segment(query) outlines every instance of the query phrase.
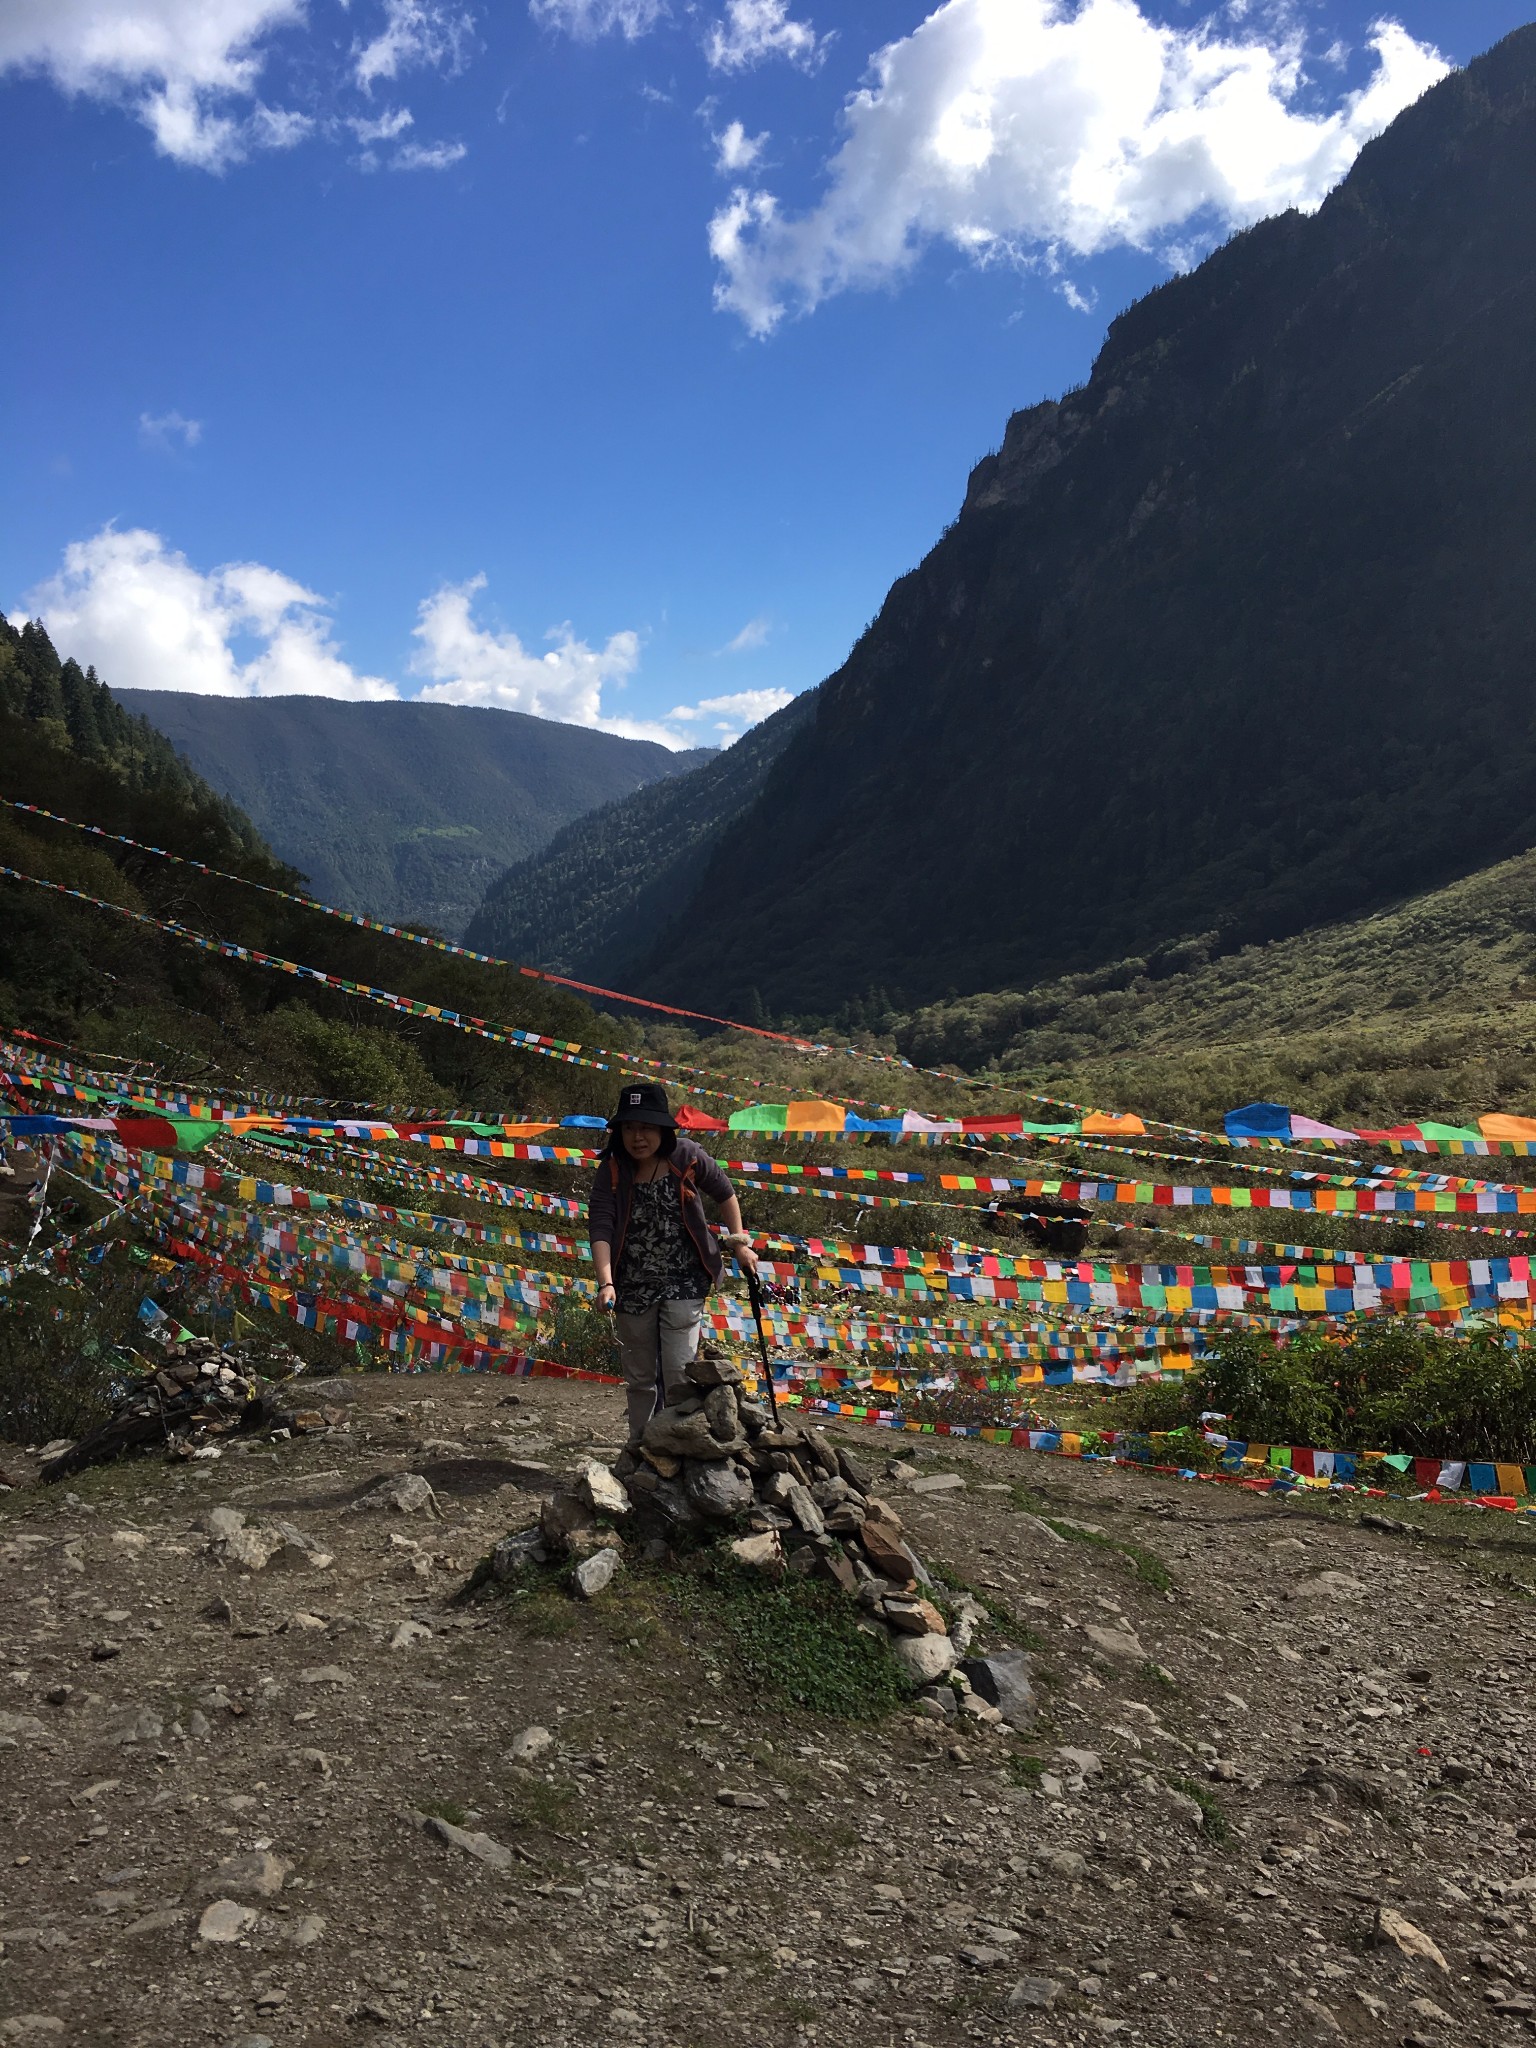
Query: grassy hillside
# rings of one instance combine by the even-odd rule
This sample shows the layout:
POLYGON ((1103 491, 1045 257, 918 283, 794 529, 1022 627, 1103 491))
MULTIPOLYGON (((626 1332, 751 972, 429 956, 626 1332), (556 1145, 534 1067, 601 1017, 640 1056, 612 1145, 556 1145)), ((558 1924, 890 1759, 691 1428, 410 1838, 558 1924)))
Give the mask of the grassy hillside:
POLYGON ((1536 1114, 1536 854, 1535 850, 1379 913, 1211 959, 1212 935, 1031 988, 928 1006, 894 1022, 895 1041, 914 1060, 955 1062, 1191 1121, 1211 1122, 1225 1109, 1259 1096, 1282 1098, 1309 1114, 1369 1125, 1426 1115, 1456 1121, 1495 1108, 1536 1114))
POLYGON ((241 804, 280 856, 307 875, 320 898, 398 923, 427 924, 457 938, 488 886, 510 864, 535 852, 572 819, 710 757, 706 752, 673 753, 662 746, 501 710, 422 703, 348 703, 318 698, 232 699, 140 690, 123 699, 169 737, 206 780, 241 804))

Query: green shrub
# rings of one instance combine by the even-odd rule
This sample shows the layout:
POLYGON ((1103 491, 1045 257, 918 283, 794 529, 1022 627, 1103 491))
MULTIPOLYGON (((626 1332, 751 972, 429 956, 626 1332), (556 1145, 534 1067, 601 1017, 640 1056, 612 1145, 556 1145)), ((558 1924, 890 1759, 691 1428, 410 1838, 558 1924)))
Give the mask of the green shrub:
POLYGON ((1113 1398, 1112 1425, 1116 1430, 1148 1434, 1181 1430, 1198 1420, 1198 1405, 1191 1399, 1192 1387, 1188 1379, 1169 1381, 1150 1379, 1113 1398))
POLYGON ((1250 1440, 1433 1457, 1519 1462, 1536 1459, 1536 1343, 1525 1339, 1511 1346, 1493 1329, 1462 1338, 1395 1321, 1354 1331, 1343 1343, 1309 1331, 1282 1348, 1268 1334, 1224 1331, 1215 1339, 1215 1355, 1189 1388, 1191 1402, 1229 1416, 1228 1433, 1250 1440))
POLYGON ((1339 1444, 1343 1408, 1331 1382, 1326 1345, 1307 1334, 1283 1349, 1265 1333, 1224 1330, 1215 1338, 1213 1357, 1204 1365, 1189 1392, 1200 1408, 1231 1417, 1229 1433, 1254 1441, 1327 1447, 1339 1444))
MULTIPOLYGON (((1370 1341, 1371 1370, 1358 1375, 1362 1391, 1349 1427, 1351 1445, 1421 1455, 1523 1462, 1536 1458, 1536 1345, 1526 1342, 1510 1349, 1492 1332, 1461 1341, 1423 1333, 1416 1345, 1383 1343, 1388 1334, 1408 1337, 1415 1333, 1384 1333, 1370 1341), (1387 1360, 1400 1368, 1395 1378, 1387 1376, 1387 1360)), ((1346 1367, 1354 1364, 1367 1345, 1360 1341, 1344 1350, 1346 1367)))
POLYGON ((563 1297, 555 1306, 542 1347, 545 1357, 574 1370, 616 1375, 619 1371, 618 1350, 611 1317, 583 1301, 563 1297))
POLYGON ((145 1275, 115 1249, 100 1266, 90 1270, 88 1287, 67 1284, 51 1274, 27 1273, 15 1282, 0 1303, 0 1438, 25 1444, 77 1437, 106 1420, 115 1388, 134 1376, 139 1369, 128 1348, 139 1341, 138 1305, 145 1292, 145 1275))
POLYGON ((352 1024, 320 1016, 301 1003, 284 1005, 262 1021, 257 1033, 263 1051, 299 1079, 307 1079, 324 1096, 338 1101, 400 1108, 437 1106, 443 1092, 412 1043, 401 1032, 370 1024, 352 1024))

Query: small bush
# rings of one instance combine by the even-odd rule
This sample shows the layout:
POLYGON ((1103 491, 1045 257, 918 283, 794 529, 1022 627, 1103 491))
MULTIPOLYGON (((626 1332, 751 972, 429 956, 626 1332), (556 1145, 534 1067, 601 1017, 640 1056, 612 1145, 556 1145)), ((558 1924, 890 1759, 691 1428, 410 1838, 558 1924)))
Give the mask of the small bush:
POLYGON ((419 1811, 426 1816, 440 1819, 455 1827, 463 1827, 468 1819, 468 1810, 461 1802, 451 1799, 433 1799, 422 1802, 419 1811))
POLYGON ((145 1291, 145 1276, 115 1250, 90 1275, 88 1287, 68 1284, 49 1274, 26 1274, 15 1282, 0 1305, 0 1437, 19 1443, 41 1443, 64 1437, 76 1438, 105 1421, 116 1391, 141 1369, 129 1350, 141 1331, 136 1312, 145 1291))
POLYGON ((611 1317, 586 1303, 572 1299, 561 1299, 555 1306, 543 1350, 546 1357, 571 1369, 617 1376, 620 1370, 617 1346, 611 1317))
POLYGON ((1230 1836, 1230 1823, 1218 1799, 1206 1786, 1195 1780, 1178 1776, 1170 1776, 1168 1782, 1173 1789, 1193 1801, 1200 1810, 1202 1832, 1213 1845, 1220 1847, 1226 1844, 1230 1836))
POLYGON ((1338 1444, 1344 1412, 1321 1355, 1327 1347, 1307 1337, 1282 1350, 1269 1336, 1257 1332, 1223 1331, 1216 1340, 1214 1357, 1204 1367, 1191 1391, 1202 1410, 1213 1410, 1232 1418, 1233 1432, 1251 1441, 1328 1447, 1338 1444))
POLYGON ((1192 1389, 1185 1380, 1173 1381, 1150 1379, 1113 1399, 1113 1420, 1115 1429, 1142 1434, 1173 1432, 1186 1427, 1197 1420, 1198 1408, 1191 1398, 1192 1389))

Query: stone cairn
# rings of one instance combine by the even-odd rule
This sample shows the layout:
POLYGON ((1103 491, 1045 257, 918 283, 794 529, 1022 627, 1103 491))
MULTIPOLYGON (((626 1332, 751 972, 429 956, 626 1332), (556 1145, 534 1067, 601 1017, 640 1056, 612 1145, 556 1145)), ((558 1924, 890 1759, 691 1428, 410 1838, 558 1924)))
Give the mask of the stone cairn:
MULTIPOLYGON (((135 1378, 115 1402, 108 1420, 73 1443, 50 1445, 39 1476, 50 1483, 138 1448, 161 1444, 172 1458, 215 1455, 218 1438, 261 1429, 297 1434, 322 1430, 346 1419, 344 1412, 294 1407, 290 1391, 259 1376, 243 1351, 194 1337, 171 1346, 161 1367, 135 1378)), ((261 1346, 260 1363, 265 1371, 292 1375, 303 1371, 303 1361, 285 1347, 261 1346)))
POLYGON ((624 1452, 611 1467, 591 1458, 542 1507, 539 1522, 500 1541, 472 1583, 515 1578, 525 1567, 572 1563, 571 1585, 578 1597, 595 1598, 619 1572, 628 1545, 652 1562, 663 1561, 677 1544, 715 1533, 742 1566, 775 1581, 788 1574, 822 1577, 850 1597, 850 1624, 886 1636, 924 1711, 947 1720, 961 1711, 983 1721, 1027 1727, 1034 1706, 1023 1652, 1007 1649, 979 1659, 966 1656, 986 1611, 967 1594, 959 1597, 951 1623, 929 1597, 934 1580, 905 1538, 901 1521, 854 1458, 803 1422, 775 1414, 747 1394, 742 1369, 718 1348, 705 1344, 689 1370, 690 1392, 651 1417, 638 1452, 624 1452))

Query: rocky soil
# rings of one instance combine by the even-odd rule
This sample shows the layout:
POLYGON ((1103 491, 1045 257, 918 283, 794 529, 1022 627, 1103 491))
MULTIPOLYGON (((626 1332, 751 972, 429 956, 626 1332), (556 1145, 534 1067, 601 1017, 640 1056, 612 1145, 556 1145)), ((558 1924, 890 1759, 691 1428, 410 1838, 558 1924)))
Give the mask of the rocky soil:
POLYGON ((1166 1482, 987 1445, 912 1440, 833 1424, 940 1581, 993 1607, 994 1637, 1029 1649, 1040 1712, 1029 1732, 927 1705, 864 1724, 818 1718, 755 1698, 666 1565, 631 1558, 592 1600, 509 1581, 456 1600, 474 1565, 621 1429, 616 1390, 545 1382, 378 1378, 326 1384, 327 1430, 191 1462, 145 1453, 44 1489, 22 1447, 0 1447, 0 1617, 0 2040, 129 2048, 552 2044, 924 2044, 1308 2040, 1395 2044, 1528 2043, 1536 2032, 1536 1822, 1531 1794, 1536 1539, 1511 1524, 1452 1511, 1349 1507, 1166 1482))

